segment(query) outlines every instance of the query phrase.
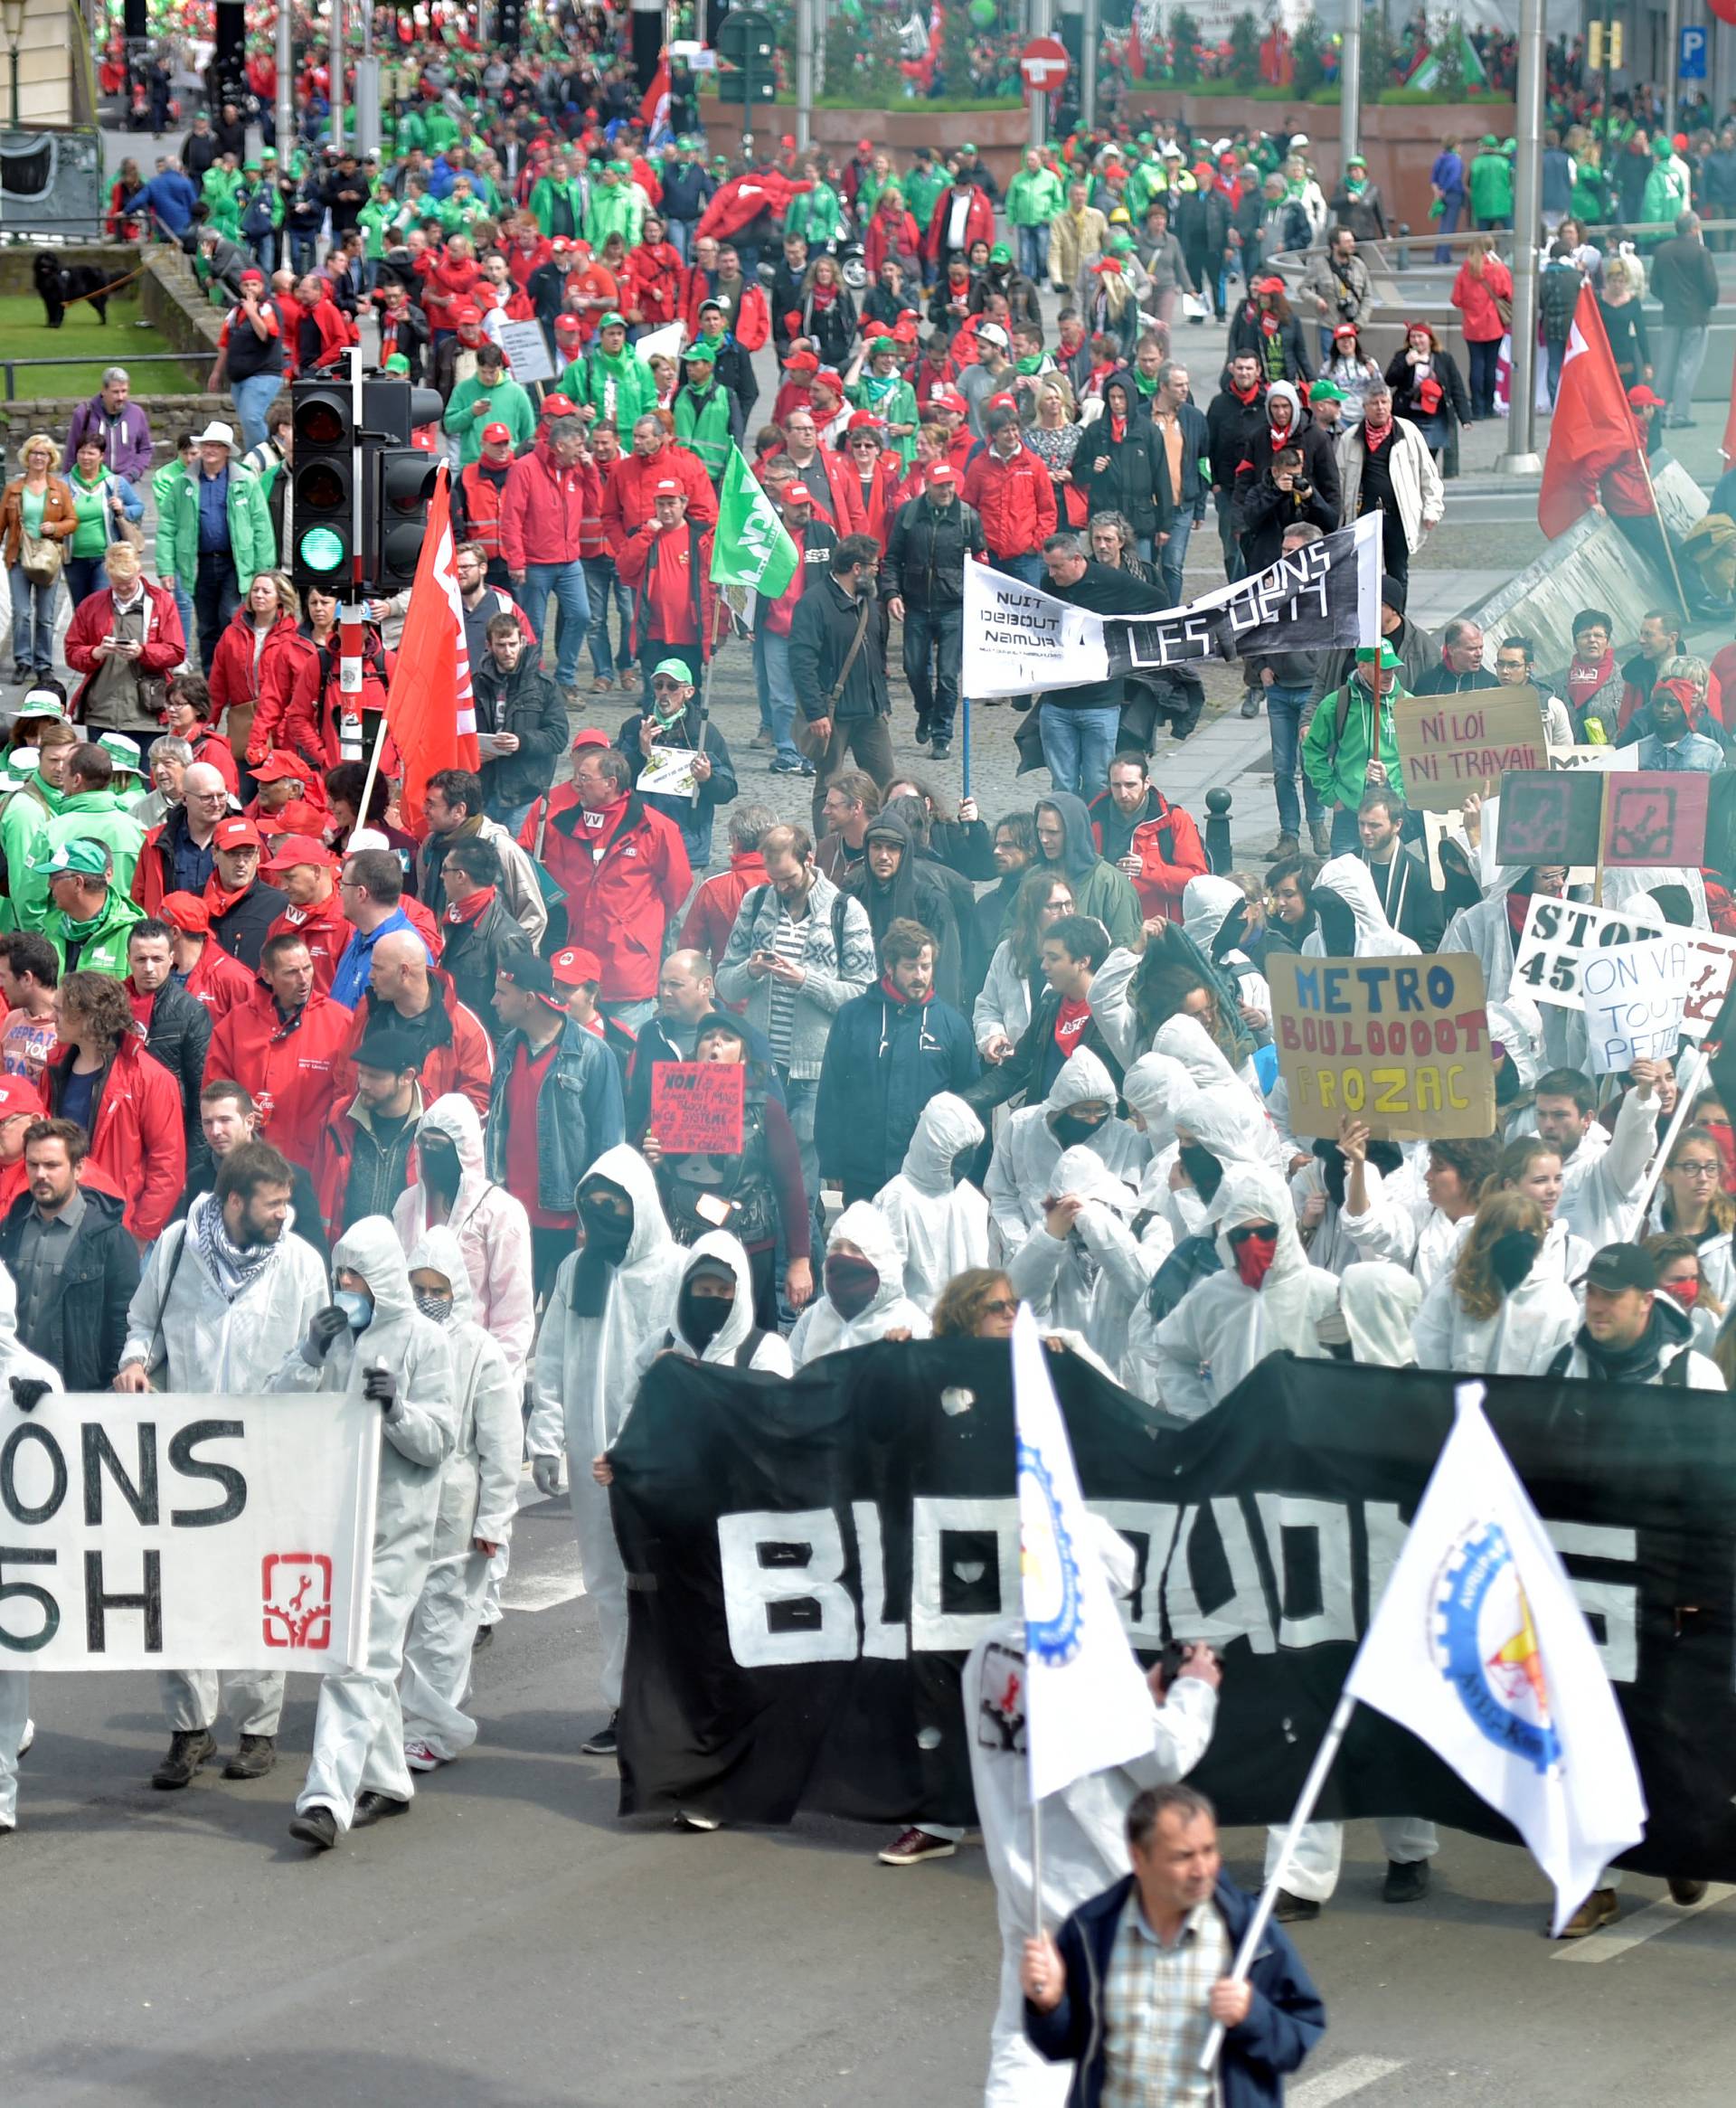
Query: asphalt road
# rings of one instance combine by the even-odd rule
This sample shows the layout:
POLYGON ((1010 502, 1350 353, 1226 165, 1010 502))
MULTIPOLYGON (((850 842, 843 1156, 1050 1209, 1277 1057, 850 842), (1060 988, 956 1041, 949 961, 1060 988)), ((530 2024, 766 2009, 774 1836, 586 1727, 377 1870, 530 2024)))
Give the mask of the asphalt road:
MULTIPOLYGON (((154 1793, 146 1778, 166 1742, 150 1678, 42 1676, 33 1688, 39 1738, 24 1766, 18 1833, 0 1847, 0 2099, 22 2108, 102 2108, 108 2103, 296 2108, 348 2100, 392 2108, 961 2108, 979 2099, 998 1961, 993 1900, 979 1848, 938 1865, 894 1872, 873 1858, 884 1833, 816 1817, 781 1831, 686 1835, 657 1821, 618 1819, 613 1765, 575 1754, 599 1714, 595 1619, 581 1593, 564 1502, 532 1501, 521 1515, 508 1605, 497 1641, 477 1659, 478 1747, 420 1787, 412 1814, 312 1857, 285 1830, 311 1735, 314 1684, 294 1679, 278 1772, 248 1786, 222 1783, 212 1767, 182 1794, 154 1793)), ((1339 1897, 1298 1939, 1330 2009, 1329 2035, 1289 2098, 1295 2107, 1581 2108, 1587 2100, 1727 2103, 1736 2034, 1728 1999, 1736 1930, 1729 1889, 1692 1914, 1657 1899, 1661 1884, 1635 1879, 1619 1925, 1571 1950, 1545 1943, 1543 1878, 1519 1852, 1448 1834, 1429 1899, 1400 1910, 1381 1905, 1374 1827, 1353 1826, 1339 1897)), ((1257 1879, 1260 1838, 1242 1830, 1226 1839, 1232 1871, 1257 1879)))

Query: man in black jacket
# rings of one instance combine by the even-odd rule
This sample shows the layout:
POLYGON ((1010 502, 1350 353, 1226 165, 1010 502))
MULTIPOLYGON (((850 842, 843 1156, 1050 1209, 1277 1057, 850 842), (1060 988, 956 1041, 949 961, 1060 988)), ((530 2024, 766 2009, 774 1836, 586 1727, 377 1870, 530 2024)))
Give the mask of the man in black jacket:
POLYGON ((1229 362, 1226 388, 1213 398, 1206 411, 1207 453, 1227 578, 1232 581, 1243 576, 1235 496, 1236 474, 1241 462, 1249 458, 1256 433, 1267 431, 1265 399, 1259 362, 1251 352, 1237 353, 1229 362))
POLYGON ((1456 694, 1496 686, 1495 676, 1484 665, 1484 634, 1479 625, 1469 618, 1457 618, 1448 623, 1442 634, 1442 647, 1439 663, 1429 669, 1410 692, 1417 695, 1456 694))
POLYGON ((1443 897, 1432 887, 1425 857, 1416 847, 1402 843, 1400 835, 1405 809, 1401 794, 1388 787, 1374 787, 1366 791, 1358 809, 1359 856, 1368 868, 1388 924, 1415 941, 1422 953, 1437 950, 1447 918, 1443 897))
POLYGON ((902 662, 916 707, 918 746, 932 743, 932 758, 941 761, 949 754, 962 661, 964 566, 967 556, 985 557, 986 547, 979 516, 958 497, 957 470, 944 461, 929 470, 925 493, 900 508, 893 520, 881 587, 890 614, 903 624, 902 662))
MULTIPOLYGON (((1043 695, 1036 715, 1043 755, 1055 789, 1075 793, 1088 802, 1107 786, 1109 764, 1116 751, 1121 706, 1126 695, 1126 676, 1114 674, 1105 680, 1043 695)), ((1090 558, 1078 534, 1066 530, 1048 536, 1043 550, 1048 593, 1097 614, 1126 614, 1157 611, 1165 605, 1162 590, 1090 558)))
POLYGON ((206 1006, 173 978, 173 929, 154 916, 133 924, 127 938, 128 972, 123 984, 137 1022, 145 1028, 146 1050, 166 1067, 181 1087, 189 1147, 195 1141, 198 1128, 200 1092, 212 1031, 211 1013, 206 1006))
POLYGON ((0 1256, 17 1285, 18 1336, 23 1344, 59 1367, 68 1391, 92 1392, 108 1389, 118 1368, 128 1306, 140 1279, 137 1244, 123 1224, 124 1202, 78 1181, 89 1145, 83 1129, 75 1122, 55 1118, 34 1122, 25 1132, 24 1157, 28 1190, 15 1200, 0 1226, 0 1256))
POLYGON ((502 1028, 495 1008, 495 970, 531 956, 531 946, 500 896, 501 864, 494 844, 480 836, 458 836, 445 851, 440 869, 447 905, 441 921, 442 962, 460 1001, 480 1018, 494 1043, 499 1042, 502 1028))
POLYGON ((1668 404, 1663 421, 1667 430, 1691 426, 1694 391, 1705 354, 1710 317, 1722 297, 1719 279, 1694 212, 1684 212, 1675 218, 1674 237, 1656 250, 1650 263, 1650 290, 1662 307, 1662 325, 1655 386, 1668 404))
POLYGON ((824 578, 808 581, 791 622, 788 653, 791 682, 804 716, 816 772, 813 805, 814 832, 820 834, 826 787, 848 753, 883 789, 895 768, 888 723, 891 709, 886 674, 886 612, 875 591, 881 549, 872 534, 848 534, 836 543, 824 578))
POLYGON ((216 866, 206 894, 211 912, 211 933, 223 950, 257 972, 261 948, 277 917, 290 904, 280 889, 265 884, 259 878, 262 845, 259 831, 250 819, 232 818, 219 822, 212 837, 216 866))
POLYGON ((566 707, 554 681, 542 671, 536 654, 528 648, 516 615, 505 611, 493 616, 486 625, 486 650, 472 664, 484 812, 515 834, 533 801, 552 787, 557 760, 566 750, 570 734, 566 707))
POLYGON ((1287 447, 1278 453, 1255 485, 1243 495, 1241 547, 1247 573, 1254 575, 1278 559, 1288 530, 1305 522, 1319 526, 1323 534, 1334 531, 1338 525, 1338 506, 1319 491, 1307 477, 1300 447, 1287 447))

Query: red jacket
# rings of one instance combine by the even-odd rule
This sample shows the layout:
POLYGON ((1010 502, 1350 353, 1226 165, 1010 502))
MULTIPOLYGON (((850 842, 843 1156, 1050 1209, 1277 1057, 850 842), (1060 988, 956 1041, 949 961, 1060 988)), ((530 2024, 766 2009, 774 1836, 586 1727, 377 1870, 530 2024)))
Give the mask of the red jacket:
POLYGON ((527 251, 516 238, 506 251, 510 275, 521 290, 527 288, 530 279, 537 269, 552 260, 552 248, 550 240, 539 232, 532 247, 527 251))
POLYGON ((258 983, 247 1002, 236 1005, 214 1026, 206 1059, 205 1082, 224 1078, 240 1082, 250 1092, 261 1115, 260 1135, 295 1161, 311 1169, 323 1126, 332 1109, 336 1071, 354 1022, 351 1011, 316 990, 293 1024, 286 1027, 269 989, 258 983))
POLYGON ((622 455, 611 467, 602 490, 599 510, 602 535, 618 563, 628 535, 655 517, 651 492, 658 480, 674 476, 687 494, 687 519, 710 526, 717 522, 716 496, 703 465, 691 451, 667 440, 656 455, 649 459, 634 452, 622 455))
MULTIPOLYGON (((967 253, 972 243, 979 239, 992 246, 995 239, 994 211, 981 189, 972 185, 963 242, 956 246, 960 253, 967 253)), ((932 266, 939 266, 943 250, 954 246, 947 242, 947 230, 951 213, 954 193, 949 189, 942 191, 935 201, 923 243, 924 252, 932 266)))
MULTIPOLYGON (((101 664, 94 648, 113 631, 112 589, 105 586, 79 603, 72 615, 63 645, 63 657, 70 669, 85 676, 69 713, 76 720, 81 718, 85 696, 101 664)), ((186 642, 172 591, 168 587, 142 579, 146 603, 144 643, 139 658, 133 662, 137 674, 165 676, 182 664, 186 653, 186 642)))
MULTIPOLYGON (((186 979, 186 991, 205 1006, 214 1026, 236 1004, 247 1002, 259 984, 256 976, 212 939, 207 938, 199 959, 186 979)), ((146 912, 156 912, 156 902, 146 903, 146 912)), ((159 882, 156 889, 160 903, 162 889, 159 882)))
POLYGON ((344 914, 335 888, 325 903, 305 908, 292 905, 276 919, 269 931, 267 941, 280 934, 293 934, 307 941, 314 969, 316 990, 320 997, 328 996, 337 963, 354 931, 344 914))
POLYGON ((667 241, 654 245, 643 242, 629 252, 622 282, 627 320, 653 328, 675 321, 679 314, 684 267, 680 252, 667 241))
POLYGON ((1467 263, 1461 265, 1450 294, 1451 303, 1461 310, 1464 335, 1467 343, 1498 341, 1507 331, 1495 303, 1497 298, 1511 302, 1514 290, 1512 279, 1506 265, 1492 255, 1485 257, 1481 275, 1473 272, 1467 263))
POLYGON ((590 488, 598 475, 593 464, 582 461, 565 470, 557 467, 546 437, 540 437, 532 450, 515 460, 506 480, 501 506, 501 544, 509 572, 519 574, 532 562, 552 564, 577 562, 582 552, 582 528, 590 488))
POLYGON ((483 547, 490 560, 501 555, 501 520, 506 477, 484 473, 484 463, 480 460, 466 465, 458 478, 463 532, 462 539, 474 540, 483 547))
POLYGON ((1004 459, 988 448, 977 454, 965 476, 961 492, 964 502, 979 515, 989 555, 999 560, 1039 553, 1045 539, 1056 530, 1057 512, 1053 487, 1045 465, 1032 452, 1022 447, 1014 456, 1004 459))
MULTIPOLYGON (((115 1181, 127 1198, 125 1226, 141 1244, 154 1240, 169 1224, 186 1178, 186 1153, 182 1092, 174 1074, 129 1034, 118 1047, 103 1082, 88 1158, 115 1181)), ((43 1078, 43 1093, 57 1114, 76 1049, 59 1042, 50 1053, 43 1078)))
MULTIPOLYGON (((428 977, 445 1016, 439 1037, 425 1059, 419 1078, 425 1105, 449 1092, 461 1092, 475 1105, 480 1116, 486 1118, 492 1085, 493 1056, 487 1033, 475 1015, 458 1000, 448 975, 430 967, 428 977)), ((352 1017, 334 1083, 334 1106, 347 1107, 355 1093, 355 1058, 377 1007, 387 1013, 385 1023, 391 1024, 390 1006, 379 1006, 371 989, 364 993, 352 1017)), ((341 1005, 332 1005, 341 1016, 349 1016, 341 1005)), ((653 986, 659 959, 653 967, 653 986)), ((408 914, 410 903, 402 902, 408 914)))
POLYGON ((310 372, 325 369, 335 364, 352 345, 359 342, 359 334, 326 292, 306 314, 309 314, 319 332, 321 341, 319 352, 311 367, 300 370, 310 372))
POLYGON ((254 630, 242 607, 225 628, 213 659, 212 695, 228 704, 257 702, 256 712, 248 739, 247 757, 250 765, 261 761, 274 746, 323 768, 317 723, 320 675, 319 648, 300 632, 292 616, 281 614, 266 636, 256 660, 253 654, 254 630))
POLYGON ((431 331, 456 329, 450 310, 470 300, 484 277, 474 259, 458 263, 443 253, 428 269, 422 280, 422 304, 431 331))
POLYGON ((628 536, 616 560, 618 576, 634 592, 632 651, 641 652, 647 639, 696 647, 704 658, 715 618, 715 590, 710 580, 713 537, 711 528, 684 521, 666 534, 656 526, 641 527, 628 536))
POLYGON ((773 170, 736 176, 722 185, 708 203, 695 229, 698 236, 715 235, 722 242, 742 230, 766 211, 781 222, 795 194, 810 191, 814 186, 810 180, 793 180, 773 170))
MULTIPOLYGON (((587 843, 577 792, 567 783, 548 793, 549 823, 542 845, 542 862, 566 893, 567 942, 591 950, 602 963, 600 995, 606 1000, 630 1001, 650 997, 656 993, 666 923, 686 898, 692 870, 678 827, 665 815, 629 794, 620 820, 599 858, 587 843)), ((518 839, 528 851, 533 847, 544 800, 539 799, 527 815, 518 839)))
POLYGON ((880 268, 889 256, 908 266, 907 260, 922 254, 922 236, 912 215, 908 211, 884 212, 877 205, 863 236, 863 269, 869 286, 877 285, 880 268))
POLYGON ((817 514, 828 521, 839 536, 870 531, 862 501, 861 483, 852 462, 840 453, 822 448, 807 468, 797 472, 809 490, 817 514))
POLYGON ((679 937, 679 948, 701 950, 714 961, 722 960, 741 902, 750 889, 769 883, 765 867, 759 851, 731 851, 729 869, 705 881, 697 891, 685 916, 679 937))
POLYGON ((864 491, 861 477, 853 474, 865 523, 861 530, 874 536, 884 553, 892 519, 900 503, 899 491, 902 477, 902 458, 894 450, 882 450, 873 479, 864 491))
MULTIPOLYGON (((1209 868, 1197 827, 1189 813, 1166 800, 1154 787, 1149 794, 1158 806, 1156 816, 1137 824, 1131 837, 1130 853, 1139 857, 1139 868, 1130 875, 1146 916, 1182 922, 1182 894, 1189 879, 1207 874, 1209 868)), ((1106 790, 1091 802, 1093 835, 1101 852, 1101 827, 1099 815, 1109 796, 1106 790)))

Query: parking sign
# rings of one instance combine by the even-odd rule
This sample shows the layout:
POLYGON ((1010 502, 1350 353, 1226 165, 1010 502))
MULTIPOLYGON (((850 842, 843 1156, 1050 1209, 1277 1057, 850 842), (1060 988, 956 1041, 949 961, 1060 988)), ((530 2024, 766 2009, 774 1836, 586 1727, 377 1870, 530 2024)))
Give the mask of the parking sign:
POLYGON ((1707 30, 1702 26, 1683 26, 1679 37, 1678 79, 1683 81, 1695 80, 1703 81, 1707 77, 1707 30))

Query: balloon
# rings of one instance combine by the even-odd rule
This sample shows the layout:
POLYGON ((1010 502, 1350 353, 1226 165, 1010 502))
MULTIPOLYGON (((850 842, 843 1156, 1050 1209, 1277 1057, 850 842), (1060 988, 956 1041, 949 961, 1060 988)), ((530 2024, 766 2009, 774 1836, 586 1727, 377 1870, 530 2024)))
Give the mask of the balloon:
POLYGON ((995 0, 970 0, 968 10, 969 17, 973 24, 980 29, 987 29, 995 24, 998 12, 995 0))

